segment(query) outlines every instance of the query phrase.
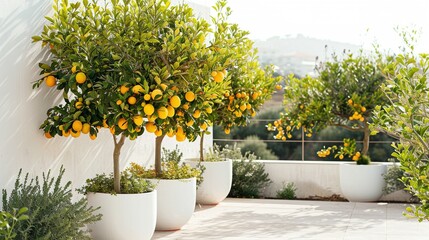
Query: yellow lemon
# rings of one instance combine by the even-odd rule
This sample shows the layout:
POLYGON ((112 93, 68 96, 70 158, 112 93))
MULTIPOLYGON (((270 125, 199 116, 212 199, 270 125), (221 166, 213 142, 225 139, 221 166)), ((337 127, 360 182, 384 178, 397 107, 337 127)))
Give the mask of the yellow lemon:
POLYGON ((121 95, 122 94, 124 94, 128 92, 129 91, 129 87, 128 87, 124 85, 123 84, 120 88, 121 95))
POLYGON ((172 129, 170 129, 167 133, 166 135, 169 137, 173 137, 175 134, 174 130, 172 129))
POLYGON ((117 100, 116 103, 117 105, 121 105, 122 104, 122 100, 117 100))
POLYGON ((146 126, 146 131, 151 132, 149 133, 154 133, 157 129, 156 125, 152 122, 148 122, 147 124, 146 122, 145 128, 146 126))
POLYGON ((75 103, 76 110, 77 109, 81 109, 83 107, 83 103, 79 101, 75 103))
POLYGON ((173 117, 175 114, 175 110, 172 106, 168 105, 167 107, 168 113, 168 117, 173 117))
POLYGON ((128 127, 128 123, 126 119, 124 118, 120 118, 118 121, 118 127, 122 130, 126 130, 128 127))
POLYGON ((201 111, 197 109, 197 111, 196 109, 194 113, 193 114, 194 119, 195 118, 199 118, 201 115, 201 111))
POLYGON ((144 96, 144 100, 147 101, 149 101, 151 99, 151 95, 149 94, 145 94, 144 96))
POLYGON ((176 134, 176 141, 181 142, 185 141, 186 140, 186 136, 184 135, 180 135, 176 134))
POLYGON ((160 84, 160 86, 164 92, 166 90, 168 86, 165 84, 160 84))
POLYGON ((226 135, 230 134, 230 129, 229 128, 225 128, 224 130, 225 134, 228 134, 226 135))
POLYGON ((48 87, 52 87, 56 85, 56 78, 53 76, 49 76, 45 78, 45 83, 48 87))
POLYGON ((87 79, 86 75, 84 74, 86 73, 80 72, 78 74, 77 72, 76 78, 76 82, 80 84, 83 84, 87 79))
POLYGON ((138 94, 144 92, 143 88, 141 88, 143 87, 139 85, 135 85, 134 87, 133 85, 132 91, 133 93, 138 94))
POLYGON ((157 129, 155 132, 155 135, 158 136, 162 136, 163 132, 161 129, 157 129))
POLYGON ((139 115, 137 115, 133 117, 133 122, 136 124, 134 125, 141 126, 143 123, 143 117, 139 115))
POLYGON ((190 127, 191 126, 194 124, 194 121, 192 120, 189 121, 185 124, 190 127))
POLYGON ((194 101, 195 97, 195 94, 191 91, 187 92, 185 95, 185 99, 189 102, 190 102, 194 101))
POLYGON ((178 108, 181 104, 181 102, 180 98, 176 95, 172 97, 171 97, 169 101, 171 106, 174 108, 178 108))
POLYGON ((84 123, 82 129, 82 133, 84 134, 88 134, 90 131, 90 124, 86 123, 84 123))
POLYGON ((160 107, 157 111, 158 117, 161 119, 166 119, 168 116, 168 111, 166 107, 160 107))
POLYGON ((72 125, 73 130, 77 132, 80 132, 81 131, 83 126, 81 121, 77 120, 75 120, 72 125))
POLYGON ((133 96, 132 96, 127 99, 129 100, 127 100, 130 105, 134 105, 136 102, 137 101, 135 97, 133 96))
POLYGON ((52 136, 49 132, 45 132, 44 135, 47 139, 53 138, 52 137, 52 136))
POLYGON ((158 89, 154 89, 151 93, 151 96, 153 100, 157 100, 161 98, 162 98, 162 91, 158 89))
POLYGON ((71 132, 71 136, 74 138, 76 138, 80 136, 81 132, 79 131, 76 132, 72 131, 71 132))
POLYGON ((211 107, 207 107, 209 108, 206 108, 206 112, 209 114, 213 113, 212 112, 212 108, 211 107))
POLYGON ((71 72, 74 73, 77 71, 77 67, 75 66, 74 66, 71 68, 71 72))
POLYGON ((90 134, 90 139, 92 140, 94 140, 98 137, 94 134, 95 135, 91 134, 90 134))
POLYGON ((200 128, 204 130, 206 130, 208 126, 205 122, 204 123, 200 125, 200 128))
POLYGON ((221 72, 217 72, 216 76, 214 76, 214 81, 218 83, 222 82, 224 78, 224 74, 221 72))
POLYGON ((68 131, 62 130, 62 136, 64 137, 68 137, 70 135, 71 131, 70 128, 68 131))

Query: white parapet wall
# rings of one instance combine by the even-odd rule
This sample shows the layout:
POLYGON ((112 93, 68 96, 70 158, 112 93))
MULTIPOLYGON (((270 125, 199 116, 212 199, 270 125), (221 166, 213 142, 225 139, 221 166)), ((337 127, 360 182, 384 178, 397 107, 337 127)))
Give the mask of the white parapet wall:
MULTIPOLYGON (((294 183, 297 189, 296 194, 297 198, 329 198, 335 195, 342 196, 340 185, 339 170, 339 165, 347 162, 298 161, 264 160, 257 161, 264 163, 266 172, 268 173, 272 183, 264 190, 263 195, 269 198, 275 198, 278 190, 282 188, 284 183, 294 183)), ((404 192, 399 191, 394 193, 383 196, 380 200, 383 201, 397 201, 402 202, 409 201, 410 196, 404 192)), ((391 166, 391 163, 381 163, 391 166)))
MULTIPOLYGON (((40 89, 32 90, 32 82, 39 78, 38 62, 48 62, 50 57, 46 49, 42 51, 40 43, 32 44, 31 36, 40 34, 47 21, 43 16, 52 14, 52 0, 34 0, 30 1, 18 0, 9 1, 0 1, 0 99, 0 130, 1 134, 0 143, 0 189, 11 189, 21 167, 24 172, 29 172, 31 176, 39 176, 50 169, 56 174, 62 164, 66 168, 65 180, 71 180, 74 188, 80 187, 87 178, 95 176, 95 174, 104 172, 109 173, 113 170, 112 156, 114 147, 112 137, 107 129, 102 130, 97 139, 93 141, 84 135, 76 139, 58 137, 48 140, 43 135, 43 131, 38 129, 46 117, 46 111, 59 102, 61 94, 43 85, 40 89)), ((127 140, 121 154, 121 168, 125 168, 129 162, 135 162, 145 165, 153 165, 155 140, 153 134, 144 134, 144 136, 134 141, 127 140)), ((165 148, 173 149, 177 144, 184 153, 185 158, 197 157, 199 149, 199 139, 192 143, 186 142, 178 143, 173 139, 166 137, 163 144, 165 148)), ((195 11, 208 19, 209 6, 199 5, 194 3, 195 11)), ((205 137, 205 148, 212 147, 212 135, 205 137)))

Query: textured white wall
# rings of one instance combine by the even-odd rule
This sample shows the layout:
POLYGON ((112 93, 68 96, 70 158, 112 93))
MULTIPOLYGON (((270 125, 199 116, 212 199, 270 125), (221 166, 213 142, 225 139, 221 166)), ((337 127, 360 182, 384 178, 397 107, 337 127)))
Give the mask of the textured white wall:
MULTIPOLYGON (((102 131, 96 141, 91 141, 88 136, 82 136, 76 139, 60 137, 48 140, 43 135, 43 131, 39 129, 39 125, 44 121, 47 110, 59 101, 59 95, 55 90, 51 90, 44 86, 36 90, 31 90, 32 82, 38 78, 38 62, 45 61, 49 57, 47 51, 41 51, 40 43, 36 44, 31 43, 31 36, 40 34, 42 28, 45 23, 44 16, 51 13, 52 0, 0 0, 0 131, 1 135, 0 142, 0 189, 11 189, 20 168, 34 176, 50 169, 57 173, 62 164, 66 170, 66 179, 72 181, 74 188, 79 187, 83 184, 86 178, 93 177, 97 173, 112 171, 113 140, 108 130, 102 131)), ((130 162, 136 162, 146 165, 153 165, 154 151, 154 137, 145 133, 142 138, 135 141, 127 140, 123 148, 121 158, 121 167, 125 167, 130 162)), ((198 140, 193 143, 178 143, 179 148, 184 152, 184 157, 198 157, 198 140)), ((166 137, 162 146, 168 148, 175 148, 177 142, 166 137)), ((193 4, 197 11, 206 16, 208 12, 208 6, 193 4)), ((205 139, 205 146, 209 148, 212 144, 212 137, 208 135, 205 139)))

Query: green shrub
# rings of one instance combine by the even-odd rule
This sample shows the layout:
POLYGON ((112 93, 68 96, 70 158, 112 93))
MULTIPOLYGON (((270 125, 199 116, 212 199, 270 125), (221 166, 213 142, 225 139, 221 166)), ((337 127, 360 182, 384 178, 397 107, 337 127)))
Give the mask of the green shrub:
POLYGON ((14 208, 11 212, 1 211, 0 214, 0 240, 11 240, 16 238, 17 234, 15 227, 19 222, 28 220, 30 218, 25 214, 28 212, 28 208, 24 207, 18 210, 14 208))
POLYGON ((268 175, 265 171, 264 164, 253 161, 257 159, 255 155, 248 152, 243 155, 240 149, 236 146, 231 147, 225 146, 226 147, 222 150, 227 158, 233 159, 233 177, 231 190, 228 196, 230 197, 259 198, 261 191, 271 183, 268 175))
POLYGON ((267 148, 267 144, 257 136, 249 136, 245 138, 243 142, 238 143, 237 145, 241 150, 242 153, 250 152, 253 153, 261 159, 268 160, 278 160, 278 158, 274 153, 273 155, 272 151, 267 148))
POLYGON ((16 224, 16 239, 25 240, 32 240, 36 239, 49 240, 53 239, 57 240, 68 239, 90 239, 85 228, 86 225, 92 223, 101 219, 101 215, 94 215, 95 208, 88 207, 86 199, 82 198, 76 202, 72 202, 71 182, 70 181, 63 185, 61 183, 65 170, 61 167, 58 177, 50 177, 50 170, 47 174, 43 173, 43 179, 40 184, 39 178, 29 179, 28 172, 25 176, 23 182, 21 182, 21 174, 22 170, 20 170, 14 188, 8 197, 7 191, 3 189, 3 210, 10 212, 15 211, 12 209, 20 209, 27 206, 29 219, 26 221, 21 221, 16 224))
POLYGON ((286 184, 284 183, 283 182, 283 187, 279 190, 277 192, 277 198, 284 199, 295 199, 296 197, 296 191, 297 189, 293 182, 291 182, 286 184))
MULTIPOLYGON (((154 187, 151 183, 145 180, 135 176, 128 171, 122 171, 121 174, 121 182, 120 180, 121 188, 121 194, 132 194, 149 192, 153 191, 154 187)), ((86 180, 86 185, 77 190, 81 193, 86 194, 89 192, 106 193, 117 194, 114 190, 114 181, 113 174, 108 175, 104 174, 97 174, 96 177, 86 180)))

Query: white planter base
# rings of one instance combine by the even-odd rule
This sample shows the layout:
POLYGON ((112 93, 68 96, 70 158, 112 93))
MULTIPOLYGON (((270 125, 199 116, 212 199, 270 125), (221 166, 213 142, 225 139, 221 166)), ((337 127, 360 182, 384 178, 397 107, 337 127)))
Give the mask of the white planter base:
POLYGON ((156 185, 156 189, 158 193, 156 230, 162 230, 167 231, 178 230, 189 221, 195 209, 196 197, 196 178, 191 178, 187 179, 174 180, 158 179, 147 179, 156 185))
POLYGON ((358 165, 354 163, 350 164, 342 164, 339 166, 340 170, 340 184, 341 190, 343 194, 349 201, 354 202, 373 202, 379 200, 383 193, 383 188, 385 185, 385 181, 383 177, 387 170, 387 166, 382 164, 358 165))
POLYGON ((101 208, 97 211, 103 215, 101 221, 95 223, 89 226, 92 238, 96 240, 121 240, 125 239, 130 240, 150 240, 155 230, 157 202, 157 191, 153 191, 149 193, 135 194, 122 194, 114 195, 102 193, 88 193, 87 198, 90 205, 96 207, 100 206, 101 208))
MULTIPOLYGON (((211 162, 204 161, 200 163, 205 167, 203 174, 203 182, 198 186, 197 190, 196 201, 198 204, 209 205, 215 205, 219 203, 225 199, 229 193, 231 189, 232 181, 232 160, 229 159, 225 161, 211 162)), ((185 162, 193 167, 197 167, 199 160, 197 159, 190 159, 185 162)))

